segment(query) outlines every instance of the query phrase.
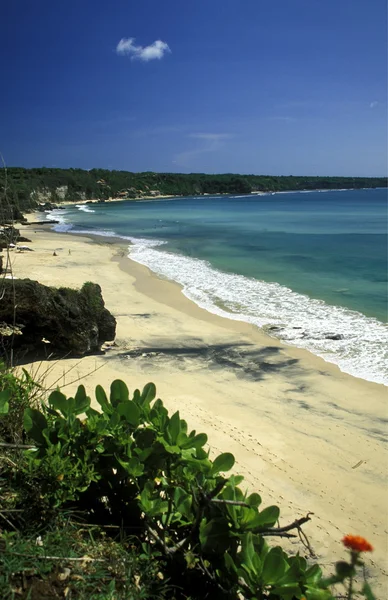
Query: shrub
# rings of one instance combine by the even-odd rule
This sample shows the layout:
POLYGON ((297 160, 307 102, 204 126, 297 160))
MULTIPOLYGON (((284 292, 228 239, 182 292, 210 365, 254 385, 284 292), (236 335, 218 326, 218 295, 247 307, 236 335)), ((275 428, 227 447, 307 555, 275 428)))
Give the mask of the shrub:
POLYGON ((0 440, 10 443, 18 443, 22 442, 24 433, 24 427, 23 422, 25 409, 34 406, 38 405, 38 397, 42 389, 40 385, 31 376, 25 369, 21 369, 21 375, 16 375, 15 371, 5 366, 1 361, 0 363, 0 440))
POLYGON ((24 462, 15 475, 16 506, 34 506, 34 514, 29 514, 29 522, 53 522, 64 512, 82 511, 82 518, 90 523, 111 527, 118 526, 125 536, 136 536, 136 545, 150 561, 157 561, 161 566, 163 578, 169 581, 176 591, 176 598, 236 598, 329 600, 333 597, 327 586, 350 578, 350 571, 343 568, 332 580, 323 581, 320 566, 310 563, 298 553, 291 557, 279 546, 269 546, 267 538, 292 537, 310 517, 304 517, 287 526, 278 526, 280 512, 277 506, 262 507, 261 497, 256 493, 249 494, 240 487, 244 477, 235 475, 225 476, 234 466, 234 456, 226 452, 211 460, 206 449, 207 435, 190 431, 178 411, 170 417, 160 398, 155 400, 156 391, 153 383, 146 385, 142 392, 136 389, 131 400, 125 382, 116 380, 111 385, 109 398, 101 386, 97 386, 95 394, 101 410, 97 411, 91 407, 91 400, 81 384, 74 397, 68 398, 58 390, 50 394, 47 406, 26 408, 24 415, 24 428, 34 447, 24 450, 24 462))

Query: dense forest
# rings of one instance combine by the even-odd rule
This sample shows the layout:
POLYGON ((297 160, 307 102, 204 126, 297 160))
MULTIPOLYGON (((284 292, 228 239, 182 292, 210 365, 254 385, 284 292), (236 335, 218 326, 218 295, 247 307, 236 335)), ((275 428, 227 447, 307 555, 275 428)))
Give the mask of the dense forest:
POLYGON ((209 194, 243 194, 259 191, 282 191, 323 189, 387 187, 387 180, 383 178, 319 177, 277 176, 227 174, 206 174, 198 173, 186 174, 146 172, 140 173, 100 169, 85 170, 79 169, 38 168, 28 169, 18 167, 13 167, 0 171, 0 192, 2 200, 6 197, 9 204, 23 211, 33 208, 40 202, 56 202, 85 199, 132 198, 153 195, 170 195, 179 196, 209 194))

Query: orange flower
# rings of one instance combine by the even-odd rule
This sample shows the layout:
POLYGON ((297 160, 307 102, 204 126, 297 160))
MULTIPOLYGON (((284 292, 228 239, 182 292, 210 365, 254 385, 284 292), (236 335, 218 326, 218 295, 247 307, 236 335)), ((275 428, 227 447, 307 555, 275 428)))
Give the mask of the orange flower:
POLYGON ((343 538, 342 542, 346 547, 355 552, 369 552, 373 551, 372 545, 364 538, 360 536, 351 535, 347 535, 343 538))

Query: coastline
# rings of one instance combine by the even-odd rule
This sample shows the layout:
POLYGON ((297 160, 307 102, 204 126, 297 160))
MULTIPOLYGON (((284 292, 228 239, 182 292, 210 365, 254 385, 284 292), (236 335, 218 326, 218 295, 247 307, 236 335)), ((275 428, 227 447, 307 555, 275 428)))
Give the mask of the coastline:
MULTIPOLYGON (((153 201, 164 200, 168 200, 181 199, 187 196, 182 195, 166 195, 161 194, 157 195, 144 195, 133 198, 121 197, 110 198, 102 200, 98 198, 61 201, 58 205, 59 209, 77 205, 100 204, 120 202, 126 201, 131 202, 137 202, 155 200, 153 201)), ((273 190, 262 191, 260 190, 254 190, 249 193, 243 194, 241 196, 252 196, 284 194, 301 193, 351 191, 362 189, 387 189, 385 188, 318 188, 316 189, 288 190, 277 191, 273 190)), ((196 196, 205 197, 229 196, 234 194, 220 192, 215 194, 205 193, 196 194, 196 196)), ((43 214, 38 212, 29 214, 43 214)))
MULTIPOLYGON (((107 204, 121 202, 128 201, 126 202, 156 201, 181 199, 187 197, 183 195, 166 195, 160 194, 158 195, 148 195, 138 196, 134 198, 124 197, 120 198, 119 197, 104 199, 105 200, 97 199, 64 200, 59 203, 54 203, 58 208, 53 210, 67 209, 65 208, 80 205, 107 204)), ((198 195, 202 197, 229 196, 232 194, 226 193, 219 193, 215 194, 203 193, 198 195)), ((277 193, 270 191, 266 192, 260 191, 254 191, 247 195, 257 196, 264 195, 269 195, 277 193)), ((28 213, 24 216, 33 215, 39 215, 47 213, 46 212, 28 213)), ((291 194, 292 192, 286 192, 291 194)))
POLYGON ((127 258, 128 243, 115 239, 52 232, 43 223, 41 228, 26 225, 20 228, 32 239, 35 252, 13 255, 15 277, 36 277, 42 284, 78 286, 87 280, 100 282, 106 304, 117 318, 117 346, 107 350, 106 356, 91 356, 48 363, 50 381, 63 377, 68 393, 76 388, 75 376, 86 376, 85 384, 90 394, 96 382, 108 386, 114 378, 121 377, 131 390, 151 380, 156 383, 158 393, 170 410, 179 409, 191 427, 207 432, 212 452, 231 450, 237 458, 237 470, 245 475, 248 486, 263 495, 263 505, 279 504, 284 520, 297 518, 310 511, 316 513, 306 531, 321 562, 328 565, 342 556, 340 540, 347 533, 358 533, 367 537, 376 548, 372 561, 380 587, 386 574, 387 490, 384 480, 387 453, 382 439, 387 416, 385 387, 343 374, 336 366, 304 350, 285 345, 249 324, 220 317, 200 308, 183 295, 178 284, 160 279, 145 267, 127 258), (90 373, 96 367, 102 370, 90 373))

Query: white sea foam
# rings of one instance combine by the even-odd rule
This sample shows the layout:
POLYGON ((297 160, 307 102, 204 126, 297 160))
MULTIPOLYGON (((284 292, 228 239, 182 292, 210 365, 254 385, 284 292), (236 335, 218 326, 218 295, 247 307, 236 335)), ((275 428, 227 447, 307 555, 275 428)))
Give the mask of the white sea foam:
POLYGON ((66 232, 72 229, 73 225, 69 223, 66 217, 66 210, 60 209, 56 209, 49 211, 46 215, 46 220, 55 220, 59 222, 54 225, 53 229, 58 232, 66 232))
POLYGON ((358 312, 342 307, 329 305, 322 301, 297 293, 286 287, 216 270, 208 262, 175 254, 157 249, 165 242, 160 241, 131 238, 132 245, 129 249, 130 258, 146 266, 159 275, 177 282, 183 286, 183 293, 200 306, 213 313, 232 319, 252 323, 259 327, 277 326, 280 328, 270 333, 293 345, 306 349, 330 362, 336 364, 342 371, 367 380, 388 385, 388 327, 374 318, 369 318, 358 312), (342 339, 329 339, 330 334, 342 339))
POLYGON ((54 219, 60 222, 53 227, 57 231, 119 238, 131 242, 129 253, 130 258, 148 267, 157 274, 180 284, 186 296, 210 312, 235 320, 246 321, 259 327, 278 326, 277 330, 271 330, 271 334, 297 347, 304 348, 338 366, 342 371, 367 380, 388 385, 388 327, 379 321, 347 308, 329 305, 322 301, 295 292, 276 283, 268 283, 240 275, 225 273, 213 268, 208 262, 159 250, 167 242, 119 235, 113 231, 92 229, 76 229, 69 223, 64 210, 54 210, 46 215, 46 219, 54 219), (329 339, 327 335, 337 335, 343 339, 329 339))
POLYGON ((86 213, 95 213, 95 210, 92 209, 86 205, 82 204, 83 205, 75 205, 78 210, 79 210, 86 213))
MULTIPOLYGON (((126 236, 120 235, 111 230, 91 229, 77 229, 73 224, 68 221, 66 211, 61 209, 53 209, 46 217, 47 219, 59 221, 53 227, 54 231, 62 233, 70 232, 74 234, 95 235, 103 237, 111 237, 121 239, 132 242, 134 238, 130 236, 126 236)), ((154 241, 153 244, 155 246, 166 243, 164 242, 154 241)), ((149 241, 136 238, 136 240, 145 243, 149 241)))

